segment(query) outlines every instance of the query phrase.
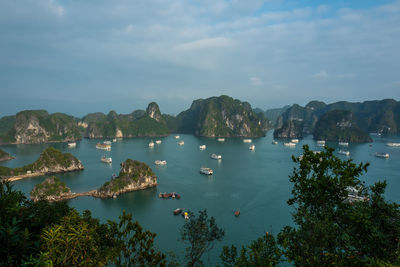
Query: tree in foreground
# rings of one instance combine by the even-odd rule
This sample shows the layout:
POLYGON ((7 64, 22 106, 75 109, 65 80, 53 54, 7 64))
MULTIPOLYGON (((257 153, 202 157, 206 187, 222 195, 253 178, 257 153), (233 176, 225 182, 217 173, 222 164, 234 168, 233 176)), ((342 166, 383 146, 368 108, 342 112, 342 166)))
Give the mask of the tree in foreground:
POLYGON ((196 264, 201 265, 202 263, 201 258, 204 253, 209 251, 213 248, 215 241, 221 241, 224 235, 224 230, 220 228, 216 225, 215 218, 213 217, 208 218, 207 211, 207 210, 199 211, 198 218, 191 212, 189 212, 190 219, 187 221, 185 223, 181 230, 181 240, 188 244, 188 247, 186 249, 186 254, 187 266, 195 266, 196 264))
POLYGON ((323 266, 327 265, 358 266, 377 263, 382 264, 399 264, 400 213, 399 204, 386 202, 383 196, 386 186, 386 182, 379 182, 367 188, 358 178, 367 171, 368 164, 356 164, 350 160, 342 160, 333 155, 333 149, 327 147, 321 153, 313 153, 306 144, 303 148, 304 153, 301 158, 293 158, 294 162, 300 165, 293 170, 290 180, 293 184, 292 197, 288 200, 288 204, 294 207, 293 219, 296 227, 287 226, 278 234, 278 240, 283 249, 285 257, 297 266, 323 266), (356 197, 351 197, 350 192, 356 192, 356 197))

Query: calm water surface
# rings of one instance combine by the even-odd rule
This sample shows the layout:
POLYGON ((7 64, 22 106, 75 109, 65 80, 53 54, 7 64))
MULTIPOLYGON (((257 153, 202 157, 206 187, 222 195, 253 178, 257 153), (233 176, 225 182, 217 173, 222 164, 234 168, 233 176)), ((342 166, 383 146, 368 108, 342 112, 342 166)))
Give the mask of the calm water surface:
MULTIPOLYGON (((291 185, 288 179, 295 165, 291 161, 291 155, 302 155, 302 144, 309 144, 312 150, 321 150, 310 137, 301 140, 296 148, 283 147, 283 141, 279 141, 278 145, 272 145, 272 130, 263 138, 253 139, 256 151, 249 151, 249 143, 245 143, 239 138, 226 138, 224 142, 219 142, 215 139, 194 137, 190 135, 181 135, 180 140, 186 142, 184 146, 177 146, 178 140, 171 136, 162 138, 162 144, 149 148, 148 143, 156 139, 147 138, 125 139, 112 144, 112 151, 106 152, 96 149, 95 145, 99 140, 83 140, 77 143, 77 147, 69 149, 66 144, 14 145, 0 147, 17 158, 0 165, 11 167, 23 166, 36 160, 41 152, 48 146, 53 146, 64 152, 69 152, 81 160, 85 167, 85 171, 56 175, 75 192, 82 192, 98 188, 114 174, 119 174, 119 164, 129 158, 145 162, 150 165, 158 177, 158 187, 125 194, 116 199, 100 199, 85 197, 70 200, 69 204, 80 211, 88 209, 94 216, 104 221, 108 219, 116 220, 123 210, 132 213, 134 217, 145 228, 157 233, 156 244, 162 251, 174 251, 176 255, 182 257, 185 248, 179 240, 179 231, 184 222, 182 216, 173 216, 172 211, 178 207, 188 209, 196 213, 200 210, 207 209, 208 214, 215 217, 218 225, 224 228, 225 234, 223 241, 218 243, 212 252, 204 257, 205 265, 214 265, 219 262, 218 256, 223 245, 234 244, 239 247, 263 235, 266 231, 277 234, 283 226, 291 224, 291 210, 286 203, 290 195, 291 185), (178 192, 182 196, 180 200, 166 199, 159 199, 158 192, 178 192), (211 176, 200 175, 199 168, 203 166, 212 168, 215 173, 211 176), (101 163, 100 159, 103 154, 113 157, 113 164, 101 163), (153 165, 156 159, 167 159, 167 165, 161 167, 153 165), (222 160, 218 161, 210 158, 211 153, 222 154, 222 160), (241 215, 237 218, 232 215, 235 209, 240 209, 241 215), (207 149, 203 151, 199 150, 201 144, 206 144, 207 149)), ((385 147, 386 142, 400 142, 400 137, 382 138, 373 135, 374 142, 369 144, 350 144, 349 150, 355 162, 370 162, 369 172, 362 178, 368 185, 385 178, 388 183, 386 198, 400 203, 400 148, 385 147), (390 159, 375 158, 375 152, 386 152, 390 154, 390 159)), ((15 182, 15 187, 28 195, 36 183, 42 182, 46 177, 39 177, 15 182)), ((327 143, 327 145, 337 148, 336 143, 327 143)))

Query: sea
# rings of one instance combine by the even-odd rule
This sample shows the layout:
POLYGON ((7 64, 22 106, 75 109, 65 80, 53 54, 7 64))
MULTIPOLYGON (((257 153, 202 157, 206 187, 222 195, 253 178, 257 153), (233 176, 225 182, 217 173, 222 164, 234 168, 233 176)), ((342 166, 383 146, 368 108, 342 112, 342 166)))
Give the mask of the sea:
MULTIPOLYGON (((234 245, 240 248, 268 232, 276 235, 285 225, 293 225, 291 214, 294 210, 286 204, 290 197, 292 186, 289 179, 295 165, 290 157, 302 155, 302 146, 308 144, 312 150, 323 150, 310 135, 300 140, 296 147, 292 148, 282 145, 288 140, 277 140, 279 144, 272 144, 273 138, 271 130, 265 137, 252 139, 255 150, 249 150, 250 143, 244 143, 242 138, 225 138, 225 142, 220 142, 215 138, 207 138, 181 134, 179 140, 173 135, 160 138, 140 138, 122 139, 112 144, 112 150, 108 152, 94 148, 97 143, 107 140, 85 139, 77 142, 76 148, 68 148, 66 143, 15 145, 2 145, 0 148, 13 155, 15 159, 0 163, 1 166, 18 167, 34 162, 45 148, 52 146, 64 152, 69 152, 82 161, 86 170, 56 175, 74 192, 83 192, 96 189, 111 179, 112 175, 119 173, 121 163, 129 158, 147 163, 158 176, 158 187, 123 194, 115 199, 101 199, 90 197, 82 197, 69 200, 69 205, 80 211, 90 210, 93 216, 104 222, 108 220, 117 220, 123 210, 130 213, 146 229, 156 233, 155 246, 165 253, 172 252, 178 261, 184 262, 185 245, 180 239, 180 231, 185 222, 183 216, 173 216, 173 210, 181 208, 195 212, 206 209, 209 216, 215 218, 218 226, 224 229, 225 235, 222 241, 216 242, 214 248, 202 258, 205 266, 214 266, 221 263, 219 258, 223 245, 234 245), (159 199, 159 192, 175 192, 181 195, 180 199, 159 199), (213 175, 204 175, 199 173, 200 167, 208 167, 214 170, 213 175), (103 163, 99 159, 104 155, 112 158, 112 164, 103 163), (167 161, 166 166, 157 166, 153 162, 158 159, 167 161), (148 145, 150 141, 162 140, 162 144, 156 144, 152 149, 148 145), (216 160, 209 157, 213 153, 221 155, 222 160, 216 160), (233 216, 235 210, 240 210, 240 217, 233 216), (199 145, 206 145, 206 150, 200 150, 199 145), (185 141, 183 146, 177 145, 180 140, 185 141)), ((340 148, 336 142, 326 142, 327 145, 336 149, 335 154, 342 159, 352 159, 355 163, 370 162, 368 172, 360 178, 369 186, 378 181, 387 180, 385 198, 389 201, 400 202, 400 147, 387 147, 386 142, 400 142, 400 136, 383 137, 372 135, 373 143, 351 144, 345 149, 351 152, 349 157, 336 153, 340 148), (376 152, 387 152, 391 156, 387 159, 374 157, 376 152)), ((14 182, 14 188, 22 191, 28 197, 34 186, 42 181, 47 177, 35 177, 14 182)))

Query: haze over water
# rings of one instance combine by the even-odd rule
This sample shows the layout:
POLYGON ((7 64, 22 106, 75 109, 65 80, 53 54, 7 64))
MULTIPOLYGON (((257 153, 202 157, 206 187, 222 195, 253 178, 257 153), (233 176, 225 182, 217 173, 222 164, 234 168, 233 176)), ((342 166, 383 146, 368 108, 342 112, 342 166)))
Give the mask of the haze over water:
MULTIPOLYGON (((163 252, 172 251, 179 256, 183 255, 184 247, 178 239, 180 227, 185 223, 182 217, 173 215, 172 211, 177 208, 185 208, 196 213, 200 210, 207 209, 209 215, 215 217, 217 224, 225 230, 225 236, 222 242, 217 243, 213 251, 204 257, 204 262, 208 265, 217 263, 222 246, 233 244, 240 247, 263 235, 266 231, 277 234, 283 226, 291 224, 291 211, 286 202, 290 196, 291 186, 288 178, 295 165, 291 160, 291 155, 299 156, 302 152, 302 145, 307 144, 314 150, 322 150, 310 136, 300 141, 296 148, 283 147, 283 141, 279 141, 278 145, 272 145, 272 130, 263 138, 253 139, 256 151, 249 151, 249 143, 243 143, 242 138, 226 138, 224 143, 212 138, 203 138, 182 134, 180 139, 186 143, 180 147, 173 135, 161 139, 163 143, 149 149, 148 143, 155 138, 124 139, 112 144, 112 151, 106 152, 96 149, 95 144, 100 141, 84 139, 77 143, 77 148, 69 149, 66 143, 29 145, 5 145, 0 147, 17 158, 0 164, 4 166, 17 167, 33 162, 46 147, 53 146, 64 152, 70 152, 80 160, 85 167, 84 171, 56 175, 70 187, 73 192, 82 192, 98 188, 114 174, 119 174, 119 164, 129 158, 145 162, 151 167, 158 177, 158 187, 125 194, 115 199, 100 199, 85 197, 70 200, 69 205, 81 211, 88 209, 96 217, 104 221, 108 219, 116 220, 123 210, 132 213, 135 220, 139 221, 144 228, 157 233, 156 244, 163 252), (158 198, 159 192, 176 192, 182 195, 180 200, 158 198), (199 169, 203 166, 214 169, 214 174, 210 176, 200 174, 199 169), (104 154, 111 156, 114 162, 110 165, 100 162, 100 157, 104 154), (154 164, 156 159, 165 159, 168 165, 160 167, 154 164), (222 154, 222 160, 218 161, 210 158, 211 153, 222 154), (237 218, 232 215, 235 209, 240 209, 241 215, 237 218), (208 147, 203 152, 199 148, 203 143, 208 147)), ((356 162, 370 162, 369 172, 362 178, 368 186, 379 180, 387 179, 386 199, 400 203, 400 195, 398 191, 400 184, 400 148, 388 147, 384 145, 388 142, 400 142, 400 137, 383 138, 372 136, 375 142, 363 144, 349 144, 350 157, 356 162), (390 154, 390 159, 375 158, 375 152, 386 152, 390 154)), ((45 176, 14 182, 15 188, 22 191, 28 196, 34 185, 43 181, 45 176)), ((328 142, 327 145, 338 149, 337 144, 328 142)), ((337 155, 345 160, 345 156, 337 155)))

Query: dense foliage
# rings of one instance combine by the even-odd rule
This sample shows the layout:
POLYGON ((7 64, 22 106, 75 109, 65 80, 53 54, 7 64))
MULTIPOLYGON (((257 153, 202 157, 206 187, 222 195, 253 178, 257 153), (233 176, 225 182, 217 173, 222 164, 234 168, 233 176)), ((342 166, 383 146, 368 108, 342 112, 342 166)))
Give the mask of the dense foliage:
POLYGON ((66 185, 64 182, 60 181, 58 177, 52 176, 47 178, 43 181, 44 182, 35 185, 35 186, 30 193, 31 197, 40 199, 41 198, 45 198, 51 196, 59 196, 63 194, 70 193, 71 193, 71 191, 66 185))
POLYGON ((0 151, 0 161, 9 160, 14 158, 10 155, 10 154, 5 151, 4 152, 1 148, 0 151))

